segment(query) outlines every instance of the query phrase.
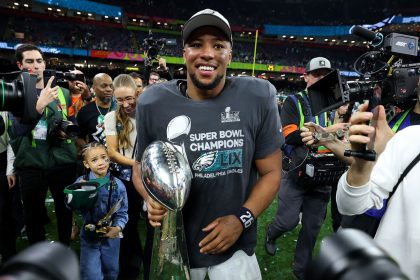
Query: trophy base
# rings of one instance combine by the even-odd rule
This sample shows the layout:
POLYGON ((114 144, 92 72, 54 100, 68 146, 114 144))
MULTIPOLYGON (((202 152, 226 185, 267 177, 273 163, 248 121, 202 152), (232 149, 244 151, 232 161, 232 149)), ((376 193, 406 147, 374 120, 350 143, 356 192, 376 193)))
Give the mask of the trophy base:
POLYGON ((183 227, 182 211, 168 211, 168 215, 162 220, 162 227, 155 228, 150 275, 150 279, 175 280, 190 280, 189 264, 186 244, 185 233, 183 227))

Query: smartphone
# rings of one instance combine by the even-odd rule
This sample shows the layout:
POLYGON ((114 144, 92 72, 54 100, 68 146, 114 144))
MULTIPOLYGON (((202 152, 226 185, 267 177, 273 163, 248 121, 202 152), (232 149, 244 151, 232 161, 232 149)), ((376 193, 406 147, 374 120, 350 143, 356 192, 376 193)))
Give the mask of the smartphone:
MULTIPOLYGON (((56 70, 48 69, 47 69, 43 71, 43 78, 44 82, 44 86, 45 88, 47 84, 50 78, 50 77, 54 76, 55 77, 56 75, 56 70)), ((52 88, 56 86, 56 79, 55 79, 52 81, 51 88, 52 88)))

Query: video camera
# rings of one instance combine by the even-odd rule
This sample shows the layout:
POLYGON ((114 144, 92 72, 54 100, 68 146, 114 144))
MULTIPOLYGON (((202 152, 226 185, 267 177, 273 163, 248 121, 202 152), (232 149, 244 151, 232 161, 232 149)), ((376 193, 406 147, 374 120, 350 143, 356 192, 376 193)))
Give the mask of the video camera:
MULTIPOLYGON (((59 86, 68 89, 69 87, 68 81, 85 81, 85 77, 84 74, 78 74, 70 72, 66 72, 58 71, 51 69, 47 69, 43 71, 44 86, 46 86, 50 77, 54 76, 55 77, 52 82, 51 87, 59 86)), ((50 125, 48 133, 51 137, 59 139, 60 138, 59 131, 61 131, 65 133, 67 137, 71 138, 75 138, 79 133, 79 126, 69 121, 62 119, 61 112, 54 120, 50 125)), ((56 101, 58 104, 59 102, 57 99, 56 101)))
MULTIPOLYGON (((333 71, 309 87, 308 90, 311 109, 314 115, 333 110, 347 103, 350 104, 347 114, 348 118, 355 102, 362 102, 369 99, 369 106, 368 110, 371 110, 380 104, 397 106, 402 109, 407 109, 413 106, 418 98, 418 81, 420 77, 420 65, 418 55, 418 37, 395 33, 391 33, 384 38, 382 34, 373 32, 358 26, 352 28, 352 34, 360 36, 371 41, 371 45, 376 47, 384 43, 379 51, 371 51, 364 54, 357 59, 354 64, 354 68, 361 76, 360 80, 346 82, 342 81, 338 71, 333 71), (414 60, 415 63, 405 64, 402 63, 403 60, 414 60), (394 62, 397 57, 399 59, 394 62)), ((376 160, 376 152, 370 146, 367 150, 363 144, 360 151, 345 150, 344 155, 358 157, 371 161, 376 160)), ((368 144, 373 147, 372 142, 368 144)))
POLYGON ((360 36, 371 41, 373 46, 377 46, 383 42, 383 47, 378 51, 371 51, 364 54, 357 59, 354 64, 355 71, 359 73, 362 77, 357 81, 342 81, 338 71, 336 69, 309 87, 308 88, 309 97, 312 113, 317 115, 323 112, 334 110, 347 103, 354 102, 362 102, 363 100, 376 101, 384 105, 394 105, 404 109, 413 104, 417 98, 417 83, 420 77, 420 63, 402 64, 402 59, 408 59, 411 57, 417 57, 418 63, 418 39, 417 37, 394 33, 387 35, 384 40, 382 34, 373 32, 358 26, 353 28, 352 33, 360 36), (375 95, 375 87, 381 87, 381 95, 375 95), (397 61, 393 62, 398 57, 397 61))
MULTIPOLYGON (((12 112, 14 116, 18 117, 22 123, 35 123, 38 119, 38 113, 36 110, 37 94, 36 90, 37 76, 29 73, 26 71, 16 71, 18 72, 2 73, 0 74, 1 78, 0 81, 1 85, 0 110, 12 112)), ((0 135, 4 133, 5 127, 0 129, 0 135)), ((2 119, 0 123, 4 123, 2 119)))
POLYGON ((143 45, 142 43, 143 48, 147 51, 147 60, 150 61, 156 60, 159 53, 166 45, 166 40, 165 38, 155 39, 151 30, 150 29, 148 37, 143 40, 143 45))

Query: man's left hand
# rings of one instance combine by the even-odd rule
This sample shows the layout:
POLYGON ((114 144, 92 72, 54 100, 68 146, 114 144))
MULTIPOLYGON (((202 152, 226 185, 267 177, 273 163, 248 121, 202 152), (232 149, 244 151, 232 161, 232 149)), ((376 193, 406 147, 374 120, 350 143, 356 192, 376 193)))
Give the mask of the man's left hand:
POLYGON ((218 254, 223 252, 229 249, 239 238, 243 231, 243 227, 241 223, 235 215, 227 215, 216 219, 204 228, 203 227, 203 231, 208 232, 207 236, 199 242, 200 249, 200 253, 209 254, 218 254))

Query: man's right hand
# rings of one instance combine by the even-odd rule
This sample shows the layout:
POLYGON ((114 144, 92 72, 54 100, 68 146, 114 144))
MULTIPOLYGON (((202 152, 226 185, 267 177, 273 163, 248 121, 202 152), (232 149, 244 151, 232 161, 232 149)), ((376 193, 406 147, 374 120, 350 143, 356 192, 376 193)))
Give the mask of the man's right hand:
POLYGON ((157 227, 161 226, 161 222, 166 215, 168 210, 167 210, 159 203, 153 199, 149 196, 147 200, 147 206, 148 216, 149 222, 152 227, 157 227))
MULTIPOLYGON (((372 135, 375 135, 374 149, 378 155, 382 153, 385 148, 386 144, 394 134, 387 124, 384 107, 380 105, 374 110, 378 110, 378 117, 376 123, 376 127, 370 126, 367 124, 373 117, 373 113, 366 111, 368 107, 368 102, 360 106, 360 111, 352 115, 350 122, 351 122, 351 126, 349 130, 349 140, 351 144, 352 150, 360 150, 361 144, 367 144, 371 139, 372 135)), ((357 187, 365 185, 369 181, 370 175, 375 164, 375 162, 368 161, 355 157, 351 166, 347 174, 347 182, 352 186, 357 187)))
POLYGON ((350 122, 351 122, 351 126, 349 130, 349 140, 352 146, 352 149, 356 149, 360 148, 360 144, 368 144, 373 134, 375 137, 374 149, 378 155, 382 153, 385 148, 386 144, 392 137, 394 133, 389 126, 386 120, 385 108, 381 105, 376 108, 378 117, 377 118, 375 127, 369 126, 367 123, 373 119, 373 113, 366 111, 368 107, 368 103, 366 103, 362 105, 361 104, 359 112, 352 115, 350 122))
POLYGON ((75 86, 80 92, 82 96, 82 98, 87 99, 91 96, 91 94, 89 88, 84 82, 80 81, 76 81, 76 85, 75 86))
POLYGON ((51 85, 55 77, 53 75, 48 81, 47 85, 45 87, 41 92, 36 104, 36 109, 39 114, 43 114, 45 107, 50 103, 54 101, 58 98, 58 91, 59 87, 57 86, 51 88, 51 85))

